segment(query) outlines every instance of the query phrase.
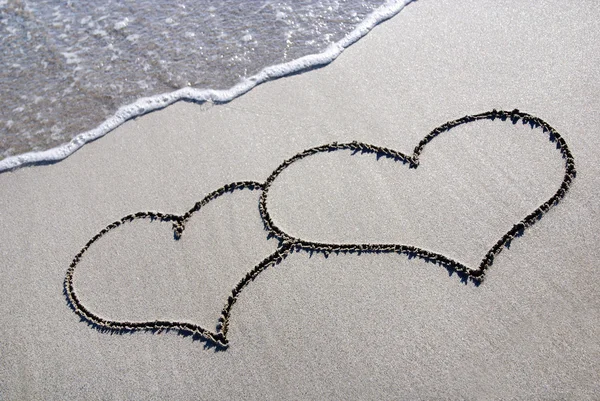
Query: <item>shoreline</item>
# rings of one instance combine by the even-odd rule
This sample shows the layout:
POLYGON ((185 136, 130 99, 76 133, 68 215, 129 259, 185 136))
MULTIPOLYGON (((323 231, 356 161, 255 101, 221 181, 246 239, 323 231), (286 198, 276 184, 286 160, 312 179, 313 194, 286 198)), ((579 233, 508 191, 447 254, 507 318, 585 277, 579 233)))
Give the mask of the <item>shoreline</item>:
POLYGON ((334 61, 343 51, 366 35, 379 24, 397 15, 403 8, 415 0, 396 0, 380 6, 370 14, 353 30, 341 40, 332 44, 323 52, 309 55, 281 64, 265 67, 261 71, 226 90, 184 88, 170 92, 147 97, 143 97, 130 104, 122 106, 110 117, 97 127, 85 132, 75 135, 71 141, 57 147, 37 152, 29 152, 13 156, 0 160, 0 174, 26 165, 54 163, 62 160, 68 157, 87 143, 98 139, 109 133, 127 121, 167 107, 179 101, 189 101, 199 103, 209 102, 218 104, 227 103, 264 83, 325 66, 334 61))

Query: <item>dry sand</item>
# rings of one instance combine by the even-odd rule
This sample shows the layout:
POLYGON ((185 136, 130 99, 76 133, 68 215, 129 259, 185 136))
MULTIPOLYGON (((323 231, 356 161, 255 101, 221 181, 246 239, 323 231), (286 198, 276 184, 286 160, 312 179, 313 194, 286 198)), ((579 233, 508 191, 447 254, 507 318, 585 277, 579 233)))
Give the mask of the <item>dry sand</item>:
MULTIPOLYGON (((598 263, 600 244, 600 145, 597 132, 600 125, 600 6, 596 3, 472 1, 418 1, 381 25, 327 67, 268 83, 225 105, 201 105, 182 102, 127 123, 58 164, 21 169, 0 175, 0 398, 7 399, 277 399, 332 398, 595 399, 600 393, 600 308, 598 263), (442 267, 400 255, 329 255, 294 253, 277 266, 266 270, 242 292, 232 311, 229 348, 224 352, 173 332, 116 334, 102 333, 88 326, 67 306, 62 283, 72 258, 99 229, 131 212, 151 210, 181 214, 208 193, 229 182, 247 180, 264 181, 280 163, 303 149, 335 141, 363 141, 408 153, 432 129, 446 121, 491 109, 519 109, 545 119, 565 138, 575 158, 578 175, 564 200, 497 257, 481 287, 464 283, 442 267)), ((269 200, 272 216, 286 232, 322 242, 404 242, 438 251, 475 267, 494 242, 516 222, 553 194, 562 179, 563 159, 544 134, 521 124, 485 121, 458 128, 439 137, 426 148, 417 171, 384 158, 340 152, 315 156, 290 167, 273 185, 269 200)), ((277 247, 275 239, 267 240, 258 209, 259 190, 222 196, 193 217, 181 240, 175 242, 168 224, 138 222, 115 231, 89 250, 76 272, 75 283, 84 303, 100 315, 119 320, 170 319, 194 322, 214 330, 221 308, 236 281, 277 247)))

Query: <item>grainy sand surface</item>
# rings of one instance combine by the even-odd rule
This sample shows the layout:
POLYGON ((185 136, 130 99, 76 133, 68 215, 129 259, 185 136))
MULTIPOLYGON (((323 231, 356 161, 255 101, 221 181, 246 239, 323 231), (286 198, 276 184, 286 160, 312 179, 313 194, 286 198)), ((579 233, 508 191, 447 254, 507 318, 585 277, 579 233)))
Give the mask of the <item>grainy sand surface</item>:
MULTIPOLYGON (((321 399, 388 398, 411 399, 595 399, 600 393, 600 315, 599 278, 600 120, 600 6, 595 2, 464 1, 417 1, 380 26, 326 67, 268 83, 225 105, 201 105, 183 102, 131 121, 58 164, 17 169, 0 177, 0 399, 321 399), (263 182, 282 161, 307 148, 333 142, 361 141, 409 153, 428 132, 448 120, 493 109, 521 110, 544 119, 562 135, 574 156, 578 174, 565 198, 497 257, 482 285, 465 284, 441 266, 395 254, 328 255, 295 252, 280 264, 263 272, 241 293, 232 311, 226 352, 174 332, 113 334, 100 332, 84 322, 68 307, 62 286, 69 263, 85 243, 106 225, 130 213, 148 210, 182 214, 210 192, 230 182, 248 180, 263 182)), ((317 155, 294 164, 273 183, 269 197, 270 215, 285 232, 319 242, 381 242, 404 243, 431 249, 474 267, 507 230, 556 192, 564 173, 564 160, 546 133, 519 123, 482 121, 453 129, 426 145, 419 169, 373 155, 338 152, 317 155)), ((214 331, 221 309, 236 282, 277 247, 277 240, 268 240, 258 209, 260 191, 238 191, 215 200, 193 216, 178 242, 168 223, 137 221, 113 231, 88 249, 73 278, 82 302, 100 316, 117 320, 173 320, 193 322, 214 331)))

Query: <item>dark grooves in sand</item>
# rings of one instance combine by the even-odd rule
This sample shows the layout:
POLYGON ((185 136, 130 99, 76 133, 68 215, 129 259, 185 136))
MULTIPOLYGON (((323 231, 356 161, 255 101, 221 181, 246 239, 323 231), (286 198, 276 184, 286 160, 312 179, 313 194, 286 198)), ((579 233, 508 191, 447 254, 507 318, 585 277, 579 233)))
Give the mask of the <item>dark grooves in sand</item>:
POLYGON ((417 145, 410 156, 395 150, 359 142, 339 143, 335 142, 305 150, 286 160, 274 170, 264 183, 243 181, 226 185, 209 194, 183 215, 166 214, 157 212, 140 212, 126 216, 110 224, 90 239, 74 258, 67 272, 64 284, 64 290, 69 306, 83 319, 98 330, 116 332, 177 330, 183 334, 194 335, 219 348, 227 348, 229 343, 227 339, 231 310, 242 290, 264 270, 278 264, 293 251, 321 252, 327 256, 331 253, 397 253, 420 258, 443 266, 451 272, 458 272, 464 281, 470 280, 477 284, 483 282, 487 270, 493 263, 495 257, 517 237, 534 224, 566 195, 576 174, 574 159, 566 143, 556 130, 540 118, 518 111, 499 111, 495 110, 467 116, 446 123, 434 129, 417 145), (477 268, 471 268, 446 256, 414 246, 399 244, 343 244, 311 242, 287 234, 277 226, 270 216, 267 205, 270 185, 285 169, 295 162, 318 153, 348 150, 355 152, 371 153, 401 161, 413 168, 419 167, 419 158, 426 145, 440 134, 460 125, 484 119, 510 121, 514 124, 521 121, 548 134, 551 142, 555 142, 565 161, 565 171, 562 183, 553 196, 517 223, 493 245, 485 255, 477 268), (277 250, 259 263, 242 278, 231 292, 223 309, 215 332, 192 323, 169 321, 153 321, 139 322, 117 321, 103 318, 86 308, 79 299, 74 289, 73 278, 76 267, 88 248, 108 232, 124 224, 139 219, 147 219, 172 222, 175 240, 180 238, 190 217, 211 201, 226 193, 243 189, 262 190, 259 205, 260 214, 269 236, 277 238, 280 242, 277 250))

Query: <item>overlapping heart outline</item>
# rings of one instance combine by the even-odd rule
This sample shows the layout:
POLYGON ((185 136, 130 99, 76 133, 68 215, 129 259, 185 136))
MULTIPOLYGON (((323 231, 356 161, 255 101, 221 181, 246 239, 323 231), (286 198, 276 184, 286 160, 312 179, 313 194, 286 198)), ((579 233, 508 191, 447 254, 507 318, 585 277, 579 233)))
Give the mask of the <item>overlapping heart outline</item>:
POLYGON ((228 184, 209 194, 183 215, 179 215, 156 212, 140 212, 126 216, 110 224, 90 239, 74 258, 67 272, 64 284, 64 291, 69 305, 79 316, 97 329, 115 332, 177 330, 182 333, 195 335, 220 348, 227 348, 229 344, 227 336, 232 308, 242 290, 264 270, 280 263, 293 251, 321 252, 327 256, 331 253, 397 253, 419 258, 444 266, 451 272, 458 272, 464 281, 471 280, 477 285, 484 281, 486 271, 493 263, 495 257, 513 240, 534 224, 566 195, 576 174, 573 156, 565 141, 554 128, 540 118, 518 111, 494 110, 464 117, 446 123, 432 130, 415 148, 411 156, 395 150, 359 142, 339 143, 335 142, 305 150, 286 160, 273 171, 264 183, 252 181, 242 181, 228 184), (461 125, 484 119, 509 121, 515 124, 520 121, 547 134, 565 160, 565 170, 562 183, 553 196, 517 223, 493 245, 485 255, 477 268, 471 268, 462 263, 438 253, 414 246, 401 244, 343 244, 314 242, 295 237, 286 233, 275 224, 268 210, 269 189, 278 176, 289 166, 300 160, 319 153, 349 150, 353 152, 370 153, 400 161, 412 168, 418 168, 420 156, 427 144, 439 135, 461 125), (74 289, 73 278, 76 267, 89 247, 113 229, 139 219, 149 219, 172 223, 175 241, 184 233, 186 222, 206 204, 227 193, 243 189, 262 190, 259 202, 259 211, 268 235, 279 240, 278 249, 261 261, 240 280, 231 292, 222 311, 215 332, 193 323, 170 321, 146 321, 140 322, 118 321, 101 317, 82 304, 74 289))

